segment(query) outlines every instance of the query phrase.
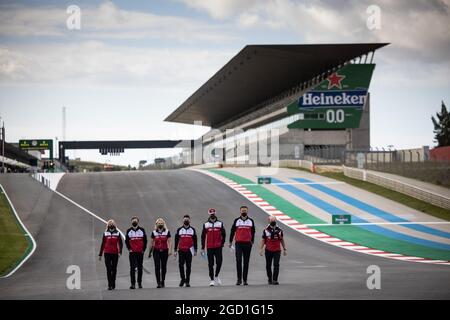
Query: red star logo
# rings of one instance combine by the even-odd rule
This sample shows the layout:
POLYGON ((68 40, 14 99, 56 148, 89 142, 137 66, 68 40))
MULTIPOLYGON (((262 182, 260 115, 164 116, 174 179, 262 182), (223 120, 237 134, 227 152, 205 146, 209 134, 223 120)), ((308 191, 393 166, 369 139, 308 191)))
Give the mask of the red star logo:
POLYGON ((328 89, 330 89, 334 87, 337 87, 338 89, 342 89, 342 80, 346 77, 343 75, 339 75, 335 72, 332 74, 327 78, 328 82, 328 89))

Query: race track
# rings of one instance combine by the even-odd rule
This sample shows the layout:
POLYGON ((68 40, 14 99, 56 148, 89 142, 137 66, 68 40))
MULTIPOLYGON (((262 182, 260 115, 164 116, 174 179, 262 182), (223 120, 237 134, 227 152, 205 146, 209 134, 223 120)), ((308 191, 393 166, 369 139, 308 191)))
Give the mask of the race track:
MULTIPOLYGON (((0 299, 408 299, 450 299, 450 267, 397 261, 356 253, 329 245, 302 235, 284 226, 289 255, 282 258, 280 279, 281 285, 276 287, 266 285, 264 260, 254 247, 250 269, 249 287, 236 287, 235 264, 234 256, 228 249, 224 249, 224 263, 221 276, 224 286, 210 289, 206 262, 199 257, 194 258, 190 289, 177 287, 179 280, 177 261, 170 257, 165 289, 156 289, 152 260, 145 259, 144 267, 152 273, 144 273, 144 290, 130 291, 127 253, 122 257, 119 263, 117 290, 113 292, 106 291, 106 277, 104 263, 98 261, 98 252, 104 224, 24 174, 0 177, 0 182, 6 190, 23 221, 27 225, 37 241, 37 251, 11 278, 0 280, 0 299), (70 291, 66 287, 66 269, 70 264, 81 267, 81 290, 70 291), (367 277, 366 270, 369 265, 377 265, 381 268, 382 290, 368 290, 366 284, 367 277)), ((175 231, 181 222, 181 217, 187 213, 191 215, 193 225, 200 234, 202 223, 207 219, 207 208, 215 207, 229 232, 230 224, 238 215, 239 208, 243 203, 249 206, 250 214, 257 224, 257 242, 267 222, 267 214, 236 192, 217 180, 197 172, 186 170, 171 171, 70 174, 65 175, 58 186, 58 191, 104 219, 114 218, 123 232, 128 228, 130 216, 138 215, 141 219, 141 224, 149 233, 157 217, 165 218, 171 231, 175 231)))

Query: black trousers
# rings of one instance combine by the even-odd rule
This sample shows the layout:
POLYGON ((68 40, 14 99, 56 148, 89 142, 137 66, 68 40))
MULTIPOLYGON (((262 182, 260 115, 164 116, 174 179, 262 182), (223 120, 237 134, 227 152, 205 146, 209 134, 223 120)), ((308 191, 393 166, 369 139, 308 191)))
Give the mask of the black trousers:
POLYGON ((115 284, 117 272, 117 267, 119 258, 119 254, 111 254, 105 253, 104 255, 104 259, 106 267, 107 272, 108 286, 109 287, 115 288, 115 284))
POLYGON ((266 263, 266 268, 267 274, 269 281, 278 281, 279 270, 281 254, 281 251, 273 252, 267 250, 265 251, 266 263), (273 263, 274 268, 272 274, 272 261, 273 263))
POLYGON ((168 250, 158 251, 160 250, 155 250, 154 252, 153 250, 153 255, 155 267, 155 271, 156 279, 157 283, 159 284, 165 280, 167 269, 167 263, 169 255, 168 254, 168 250))
POLYGON ((223 259, 222 248, 210 248, 212 249, 207 249, 208 265, 209 269, 209 275, 211 280, 214 280, 214 278, 219 276, 222 265, 223 259), (214 264, 216 264, 216 270, 214 273, 214 264))
POLYGON ((235 245, 236 263, 237 271, 237 275, 238 281, 242 281, 242 278, 246 283, 247 281, 249 267, 249 263, 252 249, 252 244, 250 243, 236 243, 235 245))
POLYGON ((180 275, 181 279, 186 281, 188 284, 190 281, 191 270, 192 260, 192 255, 190 251, 179 251, 178 256, 179 254, 179 267, 180 275), (184 267, 184 266, 186 265, 186 271, 184 267))
POLYGON ((130 270, 131 284, 134 285, 136 284, 136 268, 138 275, 137 280, 138 284, 142 284, 143 266, 143 261, 144 253, 130 252, 129 255, 130 266, 130 270))

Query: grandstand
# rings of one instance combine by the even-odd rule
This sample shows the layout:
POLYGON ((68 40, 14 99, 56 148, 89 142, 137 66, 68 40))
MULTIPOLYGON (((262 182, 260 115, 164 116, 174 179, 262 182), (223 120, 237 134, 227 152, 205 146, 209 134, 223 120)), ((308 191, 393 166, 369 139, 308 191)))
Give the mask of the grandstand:
POLYGON ((279 159, 292 159, 301 158, 307 149, 317 147, 333 147, 338 150, 368 149, 370 145, 370 95, 368 91, 371 77, 375 67, 374 58, 375 51, 387 45, 386 43, 353 44, 283 45, 249 45, 244 48, 165 119, 167 121, 190 124, 201 122, 202 125, 211 127, 211 131, 206 134, 198 141, 204 148, 213 143, 215 148, 222 149, 223 161, 234 161, 239 153, 238 148, 245 148, 245 158, 237 160, 251 161, 250 155, 251 145, 261 139, 262 133, 272 129, 278 129, 279 148, 279 159), (234 130, 231 135, 227 130, 234 130))
POLYGON ((13 144, 7 143, 5 141, 4 148, 5 153, 4 156, 0 156, 0 167, 4 167, 6 172, 24 172, 31 171, 33 168, 38 166, 38 159, 24 151, 19 148, 13 144))

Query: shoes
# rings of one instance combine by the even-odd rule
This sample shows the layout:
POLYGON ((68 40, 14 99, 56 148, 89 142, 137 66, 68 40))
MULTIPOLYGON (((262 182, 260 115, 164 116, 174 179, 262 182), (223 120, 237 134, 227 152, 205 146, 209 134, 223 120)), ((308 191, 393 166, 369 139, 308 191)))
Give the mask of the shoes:
POLYGON ((112 289, 112 287, 110 285, 108 288, 108 291, 111 291, 112 289))
POLYGON ((131 285, 130 288, 130 290, 135 290, 135 285, 131 285))
POLYGON ((179 287, 183 287, 185 285, 186 281, 183 279, 182 279, 179 285, 179 287))
POLYGON ((158 289, 162 288, 162 287, 159 283, 157 286, 158 289))
POLYGON ((186 282, 186 287, 188 288, 192 287, 191 286, 189 282, 186 282))
POLYGON ((139 289, 142 289, 143 287, 141 283, 138 284, 139 289))
POLYGON ((246 281, 244 281, 244 286, 248 286, 248 282, 246 281))
POLYGON ((273 284, 273 281, 272 280, 268 280, 268 284, 271 285, 273 284))
POLYGON ((210 287, 214 287, 216 284, 214 280, 213 279, 210 283, 210 287))
POLYGON ((242 281, 240 280, 238 280, 236 284, 236 286, 238 286, 242 285, 242 281))
POLYGON ((162 281, 161 284, 161 288, 165 288, 165 281, 162 281))
POLYGON ((277 281, 273 281, 273 285, 279 285, 279 282, 277 281))
POLYGON ((215 279, 214 280, 216 285, 221 286, 222 284, 222 282, 220 278, 219 277, 215 277, 215 279))

